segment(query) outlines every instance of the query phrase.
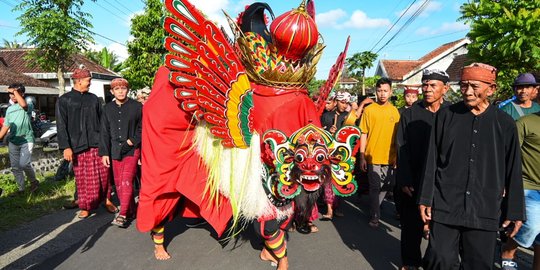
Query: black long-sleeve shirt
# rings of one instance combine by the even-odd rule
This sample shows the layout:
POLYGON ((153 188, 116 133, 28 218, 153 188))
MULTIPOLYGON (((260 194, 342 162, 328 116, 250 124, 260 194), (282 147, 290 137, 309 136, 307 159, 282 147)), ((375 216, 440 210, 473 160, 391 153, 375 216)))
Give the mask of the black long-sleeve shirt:
POLYGON ((100 156, 109 156, 113 159, 120 160, 127 156, 133 156, 135 149, 140 147, 142 128, 142 104, 129 98, 124 104, 120 105, 113 101, 105 105, 101 121, 101 125, 99 153, 100 156), (127 143, 128 138, 134 145, 130 147, 127 143))
POLYGON ((100 122, 102 107, 97 95, 87 92, 82 93, 73 89, 65 94, 58 99, 56 109, 57 132, 59 147, 60 150, 71 148, 74 153, 79 153, 89 148, 95 148, 99 147, 99 140, 100 122))
MULTIPOLYGON (((396 184, 398 187, 411 186, 418 192, 424 170, 426 159, 428 155, 428 149, 431 131, 436 113, 427 110, 423 102, 415 102, 411 107, 402 110, 397 132, 396 139, 397 155, 398 163, 396 177, 396 184)), ((449 106, 450 102, 442 102, 441 108, 449 106)))
POLYGON ((504 219, 515 220, 525 220, 524 200, 520 149, 516 126, 512 118, 491 104, 481 115, 474 115, 462 101, 453 105, 440 109, 436 116, 431 136, 425 173, 422 183, 418 203, 423 205, 432 206, 432 219, 437 222, 445 224, 494 231, 498 229, 501 212, 505 213, 504 219), (504 209, 501 209, 505 199, 504 209))
MULTIPOLYGON (((328 111, 323 113, 321 117, 321 124, 326 131, 330 131, 330 129, 334 124, 335 115, 338 113, 337 110, 331 110, 333 111, 328 111)), ((337 131, 338 130, 342 127, 345 120, 348 115, 348 112, 343 112, 338 114, 337 120, 335 124, 336 124, 337 131)))

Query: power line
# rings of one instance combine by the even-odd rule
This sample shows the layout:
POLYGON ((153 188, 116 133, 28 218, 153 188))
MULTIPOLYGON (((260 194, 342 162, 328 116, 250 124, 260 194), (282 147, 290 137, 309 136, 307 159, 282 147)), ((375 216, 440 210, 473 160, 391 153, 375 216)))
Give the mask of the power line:
POLYGON ((110 41, 116 43, 125 47, 127 47, 126 44, 122 43, 107 37, 97 33, 93 32, 92 33, 100 37, 110 41))
POLYGON ((11 2, 9 2, 6 0, 0 0, 1 2, 11 7, 11 8, 15 8, 15 4, 14 6, 11 2))
POLYGON ((383 46, 376 51, 376 55, 377 54, 389 44, 398 34, 409 26, 418 16, 420 14, 424 11, 428 4, 430 0, 425 0, 424 2, 415 12, 402 26, 383 46))
POLYGON ((389 48, 394 48, 399 46, 411 44, 434 39, 438 38, 455 34, 463 32, 468 31, 468 29, 464 29, 464 30, 457 31, 449 33, 438 35, 427 38, 416 40, 413 41, 396 44, 389 48))
POLYGON ((115 13, 114 13, 108 9, 104 7, 101 5, 96 1, 97 2, 93 2, 97 5, 109 13, 118 18, 122 21, 124 22, 128 22, 125 19, 119 16, 115 13))
POLYGON ((131 15, 129 14, 128 14, 122 10, 117 7, 116 5, 110 3, 109 1, 105 0, 104 0, 105 2, 120 12, 129 17, 131 15))
POLYGON ((116 2, 121 6, 127 10, 131 13, 136 13, 133 11, 129 8, 124 5, 119 1, 117 0, 113 0, 116 2))
POLYGON ((413 0, 409 6, 407 8, 400 16, 392 25, 385 33, 376 43, 371 49, 370 51, 373 51, 375 48, 386 36, 397 24, 406 13, 407 15, 408 10, 412 7, 417 0, 413 0))

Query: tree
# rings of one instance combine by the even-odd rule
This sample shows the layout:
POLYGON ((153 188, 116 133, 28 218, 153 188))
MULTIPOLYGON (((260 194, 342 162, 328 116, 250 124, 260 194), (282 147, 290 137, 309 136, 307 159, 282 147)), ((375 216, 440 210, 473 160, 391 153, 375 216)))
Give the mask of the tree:
POLYGON ((310 95, 311 96, 318 94, 321 87, 327 81, 325 80, 318 80, 314 78, 309 82, 309 83, 307 87, 310 95))
POLYGON ((84 55, 91 60, 112 71, 116 72, 120 72, 122 69, 122 64, 123 63, 119 62, 118 57, 114 52, 110 51, 106 48, 103 48, 99 51, 90 50, 85 52, 84 51, 84 55))
POLYGON ((470 24, 471 29, 468 35, 472 42, 468 46, 469 56, 473 61, 491 64, 498 69, 498 87, 503 91, 497 91, 497 98, 505 98, 512 95, 511 84, 516 75, 523 72, 540 70, 540 0, 521 1, 507 0, 492 1, 484 0, 472 0, 461 6, 461 20, 470 24))
POLYGON ((375 53, 368 51, 363 52, 354 54, 350 57, 346 59, 346 65, 348 73, 351 76, 361 80, 362 84, 362 95, 365 95, 365 71, 369 68, 373 67, 373 62, 377 59, 378 55, 375 53))
POLYGON ((27 44, 23 42, 24 43, 20 43, 16 41, 18 40, 10 41, 3 39, 3 48, 10 49, 23 48, 27 47, 27 44))
POLYGON ((145 0, 146 6, 143 14, 135 16, 132 21, 130 34, 135 38, 127 43, 129 56, 124 63, 124 68, 123 75, 130 83, 133 89, 139 89, 147 86, 151 86, 153 81, 154 76, 157 70, 163 63, 162 57, 167 52, 163 45, 163 40, 165 37, 165 31, 161 26, 161 20, 165 13, 164 6, 160 0, 145 0))
POLYGON ((24 0, 13 9, 22 13, 18 18, 22 28, 16 35, 25 35, 29 38, 26 43, 37 48, 27 53, 27 58, 33 63, 48 71, 56 71, 59 84, 59 94, 62 95, 65 90, 64 74, 65 69, 73 55, 81 51, 86 50, 88 44, 93 43, 92 33, 91 31, 92 25, 89 20, 91 15, 81 10, 85 0, 64 0, 60 1, 42 0, 24 0))

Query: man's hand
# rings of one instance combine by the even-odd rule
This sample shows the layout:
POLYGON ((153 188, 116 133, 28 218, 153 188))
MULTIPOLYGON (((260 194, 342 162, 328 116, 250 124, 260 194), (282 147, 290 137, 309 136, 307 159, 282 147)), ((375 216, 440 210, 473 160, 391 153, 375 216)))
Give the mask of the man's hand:
POLYGON ((366 161, 364 153, 361 153, 360 160, 360 168, 363 172, 367 172, 367 161, 366 161))
POLYGON ((66 148, 65 150, 64 148, 63 155, 65 160, 69 162, 72 162, 73 160, 73 152, 71 148, 66 148))
POLYGON ((110 160, 109 156, 102 156, 102 162, 105 167, 109 168, 110 166, 110 160))
POLYGON ((521 227, 522 225, 522 221, 518 220, 517 221, 505 220, 502 225, 503 228, 507 228, 512 222, 514 225, 512 231, 506 231, 507 236, 511 238, 513 238, 517 233, 521 227))
POLYGON ((132 141, 129 139, 128 138, 127 143, 129 146, 133 146, 134 145, 132 141))
POLYGON ((421 216, 422 220, 425 224, 430 222, 432 218, 431 213, 431 206, 419 205, 419 209, 421 216))
POLYGON ((402 188, 402 192, 406 194, 410 197, 413 197, 414 188, 411 186, 403 186, 402 188))
POLYGON ((337 127, 334 125, 330 127, 329 131, 332 135, 335 134, 336 130, 337 132, 337 127))

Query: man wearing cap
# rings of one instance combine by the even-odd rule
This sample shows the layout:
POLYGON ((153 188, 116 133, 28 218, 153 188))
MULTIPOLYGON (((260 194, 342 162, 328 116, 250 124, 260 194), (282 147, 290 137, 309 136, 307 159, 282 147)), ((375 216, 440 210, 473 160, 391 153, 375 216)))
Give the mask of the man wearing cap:
POLYGON ((360 143, 360 168, 368 174, 369 188, 370 214, 371 215, 369 223, 370 227, 378 227, 380 216, 380 206, 387 192, 393 190, 394 182, 394 170, 396 163, 396 158, 395 137, 400 116, 398 110, 389 102, 392 95, 391 81, 387 78, 381 78, 376 83, 376 93, 377 101, 366 108, 362 116, 360 123, 361 134, 360 143))
POLYGON ((496 89, 496 68, 485 64, 475 63, 463 68, 460 85, 463 101, 440 109, 435 117, 430 140, 424 177, 420 186, 418 202, 422 221, 430 223, 429 243, 424 260, 424 269, 452 269, 477 270, 493 268, 497 234, 501 212, 503 213, 504 226, 511 238, 517 233, 524 218, 524 205, 523 184, 521 178, 521 158, 518 136, 515 124, 511 117, 491 104, 488 99, 496 89))
POLYGON ((333 134, 342 127, 344 122, 347 115, 346 109, 348 108, 351 96, 349 92, 338 92, 335 97, 336 105, 334 109, 330 111, 325 112, 321 117, 321 123, 324 129, 328 131, 333 134))
POLYGON ((523 73, 518 76, 515 80, 513 86, 515 92, 516 98, 515 100, 501 107, 501 109, 510 115, 514 120, 518 120, 520 117, 534 113, 540 111, 540 105, 533 101, 537 91, 536 87, 538 84, 536 81, 534 76, 530 73, 523 73))
POLYGON ((99 153, 102 158, 103 165, 110 167, 112 162, 114 178, 121 206, 119 215, 111 223, 125 229, 128 225, 130 220, 135 216, 135 204, 133 194, 133 182, 137 169, 137 163, 140 157, 140 147, 142 128, 142 104, 127 97, 129 89, 129 85, 128 81, 122 78, 116 78, 111 83, 111 92, 115 99, 104 106, 101 122, 99 153))
POLYGON ((61 96, 58 100, 56 110, 59 149, 63 151, 64 159, 73 163, 73 168, 75 175, 78 205, 81 210, 77 216, 82 219, 87 218, 92 210, 98 207, 101 202, 105 200, 105 206, 109 212, 116 212, 117 208, 110 201, 111 185, 108 179, 108 168, 104 166, 98 153, 99 142, 100 120, 102 112, 101 104, 95 94, 89 92, 91 81, 91 75, 89 70, 82 68, 76 68, 72 75, 73 83, 72 90, 61 96))
POLYGON ((417 203, 418 192, 424 170, 425 162, 428 152, 428 143, 436 113, 441 108, 450 105, 442 99, 449 88, 448 82, 450 78, 446 72, 439 70, 427 70, 423 70, 422 83, 423 99, 413 105, 402 113, 396 137, 397 155, 396 188, 398 196, 401 200, 400 214, 401 230, 401 253, 403 270, 416 269, 421 266, 422 259, 421 250, 421 240, 424 233, 424 224, 419 214, 417 203))

